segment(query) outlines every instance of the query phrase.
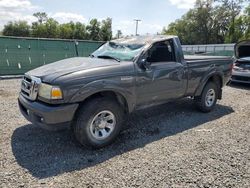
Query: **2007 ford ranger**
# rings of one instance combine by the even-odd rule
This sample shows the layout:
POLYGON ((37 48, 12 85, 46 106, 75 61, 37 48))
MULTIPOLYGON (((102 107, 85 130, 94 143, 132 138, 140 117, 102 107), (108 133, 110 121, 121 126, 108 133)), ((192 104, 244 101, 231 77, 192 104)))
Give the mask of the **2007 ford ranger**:
POLYGON ((66 126, 72 126, 77 139, 81 144, 93 147, 99 148, 111 143, 120 132, 125 115, 130 113, 135 110, 166 102, 172 100, 189 96, 193 98, 198 108, 203 112, 209 112, 215 107, 217 100, 222 98, 222 87, 230 80, 233 64, 233 59, 225 57, 194 56, 184 57, 179 39, 174 36, 156 36, 152 37, 146 36, 138 36, 110 41, 103 45, 87 58, 81 57, 77 57, 63 60, 40 67, 25 74, 22 81, 21 90, 18 101, 20 109, 25 118, 35 124, 48 129, 59 129, 66 126))

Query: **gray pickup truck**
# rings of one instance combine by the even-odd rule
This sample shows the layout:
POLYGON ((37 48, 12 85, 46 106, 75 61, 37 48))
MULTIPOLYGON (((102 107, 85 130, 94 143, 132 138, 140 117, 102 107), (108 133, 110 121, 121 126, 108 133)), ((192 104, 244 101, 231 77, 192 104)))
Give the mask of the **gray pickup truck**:
POLYGON ((88 146, 98 148, 105 146, 113 141, 120 132, 125 116, 135 110, 144 108, 185 97, 189 97, 193 98, 196 105, 203 112, 209 112, 215 107, 217 100, 222 98, 222 87, 229 81, 232 72, 233 62, 232 58, 222 57, 196 56, 190 56, 184 57, 179 39, 175 36, 137 36, 133 37, 120 39, 110 41, 104 44, 92 54, 88 57, 77 57, 63 60, 37 68, 26 73, 22 81, 20 94, 18 99, 20 110, 26 119, 35 124, 47 129, 54 130, 60 129, 66 127, 72 127, 77 140, 82 144, 88 146))

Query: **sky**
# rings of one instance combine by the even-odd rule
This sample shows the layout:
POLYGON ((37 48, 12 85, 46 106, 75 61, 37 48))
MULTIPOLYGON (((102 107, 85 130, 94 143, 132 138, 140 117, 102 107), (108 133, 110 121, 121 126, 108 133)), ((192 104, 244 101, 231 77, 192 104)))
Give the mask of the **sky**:
POLYGON ((139 24, 138 33, 142 35, 147 33, 151 34, 155 34, 162 31, 163 27, 179 18, 191 8, 193 7, 195 0, 0 0, 0 30, 8 21, 25 20, 29 23, 37 20, 31 15, 36 12, 46 12, 51 17, 55 19, 60 23, 65 23, 71 21, 77 22, 77 20, 86 24, 93 18, 100 20, 104 19, 108 17, 112 18, 113 25, 113 33, 117 33, 117 30, 121 30, 124 35, 128 35, 135 34, 135 24, 134 19, 138 19, 142 20, 139 24))

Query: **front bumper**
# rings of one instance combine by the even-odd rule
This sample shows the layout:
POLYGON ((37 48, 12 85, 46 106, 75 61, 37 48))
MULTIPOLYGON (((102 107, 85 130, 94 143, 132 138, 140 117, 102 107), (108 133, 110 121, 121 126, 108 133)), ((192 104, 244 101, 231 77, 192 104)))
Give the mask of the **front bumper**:
POLYGON ((30 101, 28 100, 20 94, 18 99, 19 107, 20 110, 24 117, 29 121, 36 125, 48 130, 59 130, 70 126, 71 122, 73 119, 75 112, 80 104, 75 104, 61 105, 51 106, 40 102, 34 101, 30 101))

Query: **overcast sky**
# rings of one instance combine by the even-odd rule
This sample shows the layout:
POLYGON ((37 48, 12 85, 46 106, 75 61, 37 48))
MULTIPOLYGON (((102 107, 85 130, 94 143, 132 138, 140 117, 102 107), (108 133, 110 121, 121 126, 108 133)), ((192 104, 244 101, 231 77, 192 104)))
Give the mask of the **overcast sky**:
POLYGON ((193 6, 195 0, 0 0, 0 29, 9 21, 18 20, 22 19, 27 21, 30 23, 36 19, 31 15, 35 12, 46 12, 49 16, 54 18, 61 23, 72 21, 79 21, 84 23, 88 23, 90 19, 95 18, 100 19, 104 19, 108 17, 111 17, 113 21, 113 30, 115 33, 118 29, 122 30, 123 34, 134 34, 135 30, 135 24, 133 20, 136 18, 142 20, 139 26, 139 33, 144 34, 149 33, 154 34, 162 31, 162 28, 171 22, 181 17, 187 10, 193 6))

